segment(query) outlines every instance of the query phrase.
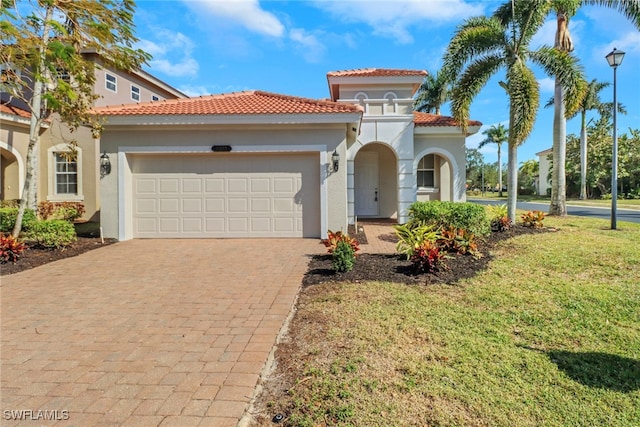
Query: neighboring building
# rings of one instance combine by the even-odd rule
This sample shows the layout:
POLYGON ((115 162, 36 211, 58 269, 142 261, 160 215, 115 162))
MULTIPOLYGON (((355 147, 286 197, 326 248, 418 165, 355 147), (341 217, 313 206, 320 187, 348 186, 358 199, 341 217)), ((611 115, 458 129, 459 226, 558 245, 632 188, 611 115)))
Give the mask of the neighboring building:
MULTIPOLYGON (((345 230, 359 218, 393 218, 403 223, 407 218, 407 208, 416 200, 465 201, 465 137, 450 117, 412 112, 413 96, 425 77, 426 71, 377 69, 328 72, 330 102, 256 91, 252 91, 159 102, 97 108, 96 113, 106 118, 100 145, 110 158, 112 172, 101 180, 102 208, 101 218, 105 236, 124 240, 134 238, 242 237, 324 237, 329 230, 345 230)), ((482 123, 470 120, 469 134, 477 133, 482 123)))
POLYGON ((550 148, 537 153, 536 154, 539 159, 539 168, 538 189, 538 194, 544 196, 549 194, 546 193, 551 191, 551 185, 550 178, 552 158, 553 150, 550 148))
MULTIPOLYGON (((74 201, 83 203, 86 210, 84 219, 97 221, 100 209, 99 180, 99 142, 92 137, 90 128, 80 128, 71 134, 67 127, 53 117, 42 127, 38 153, 38 201, 74 201), (77 157, 74 159, 62 154, 69 151, 68 142, 72 139, 77 141, 77 157)), ((26 158, 29 136, 30 113, 27 106, 11 97, 3 89, 0 107, 0 200, 21 199, 24 182, 26 158)), ((186 98, 186 95, 143 71, 124 72, 111 69, 104 65, 97 54, 92 51, 84 54, 98 64, 94 92, 101 97, 95 103, 97 107, 113 104, 129 104, 133 102, 161 101, 168 99, 186 98)))

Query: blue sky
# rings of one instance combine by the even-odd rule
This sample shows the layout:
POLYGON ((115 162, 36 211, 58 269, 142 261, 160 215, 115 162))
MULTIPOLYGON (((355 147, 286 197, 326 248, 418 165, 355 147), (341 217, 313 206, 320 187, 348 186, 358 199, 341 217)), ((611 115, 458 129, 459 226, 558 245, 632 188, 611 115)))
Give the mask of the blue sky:
MULTIPOLYGON (((249 90, 262 90, 282 94, 320 99, 329 97, 326 74, 330 71, 375 67, 384 68, 423 69, 434 73, 441 67, 443 53, 458 24, 468 17, 491 14, 502 2, 469 0, 319 0, 315 1, 201 0, 138 0, 135 20, 139 46, 154 56, 146 70, 191 96, 249 90)), ((625 18, 614 10, 597 7, 584 7, 570 22, 570 32, 588 79, 613 82, 613 73, 604 56, 615 47, 627 53, 617 72, 618 101, 626 106, 628 115, 618 115, 619 134, 628 132, 628 128, 640 129, 640 34, 625 18)), ((503 90, 498 86, 499 76, 487 84, 471 106, 471 118, 485 123, 482 131, 498 123, 508 124, 508 102, 503 90)), ((553 108, 540 108, 533 133, 519 149, 518 162, 534 158, 536 153, 552 146, 553 108)), ((556 25, 555 18, 550 18, 530 46, 553 45, 556 25)), ((553 80, 538 71, 542 104, 553 96, 553 80)), ((495 144, 491 144, 482 150, 487 162, 497 161, 495 144)), ((579 117, 567 122, 567 133, 579 134, 579 117)), ((601 92, 602 101, 613 101, 613 89, 612 85, 601 92)), ((467 139, 467 147, 476 147, 483 137, 480 133, 467 139)), ((441 113, 451 115, 447 104, 441 113)))

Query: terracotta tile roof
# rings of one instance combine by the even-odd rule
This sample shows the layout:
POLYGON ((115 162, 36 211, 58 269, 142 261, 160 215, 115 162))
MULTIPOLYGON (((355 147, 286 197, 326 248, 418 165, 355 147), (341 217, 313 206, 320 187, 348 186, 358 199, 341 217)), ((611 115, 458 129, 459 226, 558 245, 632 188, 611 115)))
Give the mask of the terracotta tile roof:
POLYGON ((14 115, 24 118, 30 118, 31 116, 30 112, 27 111, 16 107, 12 105, 1 103, 0 106, 0 112, 2 113, 14 115))
MULTIPOLYGON (((457 124, 452 117, 414 111, 414 122, 415 126, 434 126, 438 127, 457 126, 457 124)), ((469 126, 480 126, 483 124, 481 122, 474 120, 469 120, 468 123, 469 126)))
POLYGON ((354 105, 282 95, 260 91, 244 91, 225 94, 204 96, 195 98, 168 100, 144 103, 102 107, 94 109, 97 114, 104 115, 124 116, 129 115, 250 115, 261 114, 268 115, 291 114, 352 113, 362 111, 361 107, 354 105))
POLYGON ((367 68, 365 69, 360 69, 337 71, 327 73, 327 77, 340 77, 344 76, 353 77, 370 77, 399 76, 421 76, 423 77, 428 75, 427 71, 421 70, 390 69, 378 68, 367 68))

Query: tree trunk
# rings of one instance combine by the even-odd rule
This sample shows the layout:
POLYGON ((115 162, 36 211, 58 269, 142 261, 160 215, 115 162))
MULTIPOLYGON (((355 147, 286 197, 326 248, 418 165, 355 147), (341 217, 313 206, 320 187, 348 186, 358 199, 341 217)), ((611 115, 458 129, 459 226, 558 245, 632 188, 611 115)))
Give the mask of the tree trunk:
POLYGON ((508 188, 507 195, 508 196, 507 200, 508 216, 512 223, 516 223, 516 208, 518 184, 517 152, 517 146, 515 142, 510 141, 508 145, 508 171, 507 184, 508 188))
POLYGON ((566 216, 566 176, 565 172, 566 154, 566 124, 564 98, 562 88, 559 81, 556 78, 555 85, 554 102, 553 145, 552 186, 550 208, 549 212, 551 215, 566 216))
MULTIPOLYGON (((30 124, 30 132, 29 141, 26 158, 26 175, 25 180, 15 224, 12 233, 13 238, 18 238, 22 228, 22 222, 26 207, 37 211, 38 165, 40 132, 42 123, 42 114, 44 110, 42 103, 42 98, 43 84, 41 76, 37 76, 34 80, 33 95, 30 106, 31 113, 30 124)), ((53 16, 53 5, 46 8, 46 14, 43 25, 42 42, 39 52, 38 65, 38 70, 33 71, 42 73, 46 68, 45 48, 48 44, 51 21, 53 16)))
POLYGON ((498 148, 497 152, 498 160, 498 169, 499 193, 499 197, 503 197, 503 193, 502 189, 503 185, 502 176, 502 172, 501 151, 501 143, 498 143, 498 148))
POLYGON ((580 173, 581 177, 580 198, 582 200, 588 199, 586 185, 587 161, 587 138, 586 119, 586 115, 583 111, 581 119, 581 125, 580 148, 580 173))

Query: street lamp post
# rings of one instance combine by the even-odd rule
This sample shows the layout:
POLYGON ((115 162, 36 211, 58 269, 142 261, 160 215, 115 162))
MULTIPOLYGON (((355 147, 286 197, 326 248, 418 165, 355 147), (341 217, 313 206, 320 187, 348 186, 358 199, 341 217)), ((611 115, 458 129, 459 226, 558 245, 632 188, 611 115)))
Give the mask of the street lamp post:
POLYGON ((612 188, 611 192, 612 198, 611 225, 611 229, 615 230, 617 227, 617 187, 618 189, 617 174, 618 146, 617 139, 617 111, 618 107, 617 100, 617 86, 616 75, 617 67, 622 63, 625 53, 625 52, 617 50, 615 47, 606 57, 608 63, 613 69, 613 141, 612 164, 612 188))

